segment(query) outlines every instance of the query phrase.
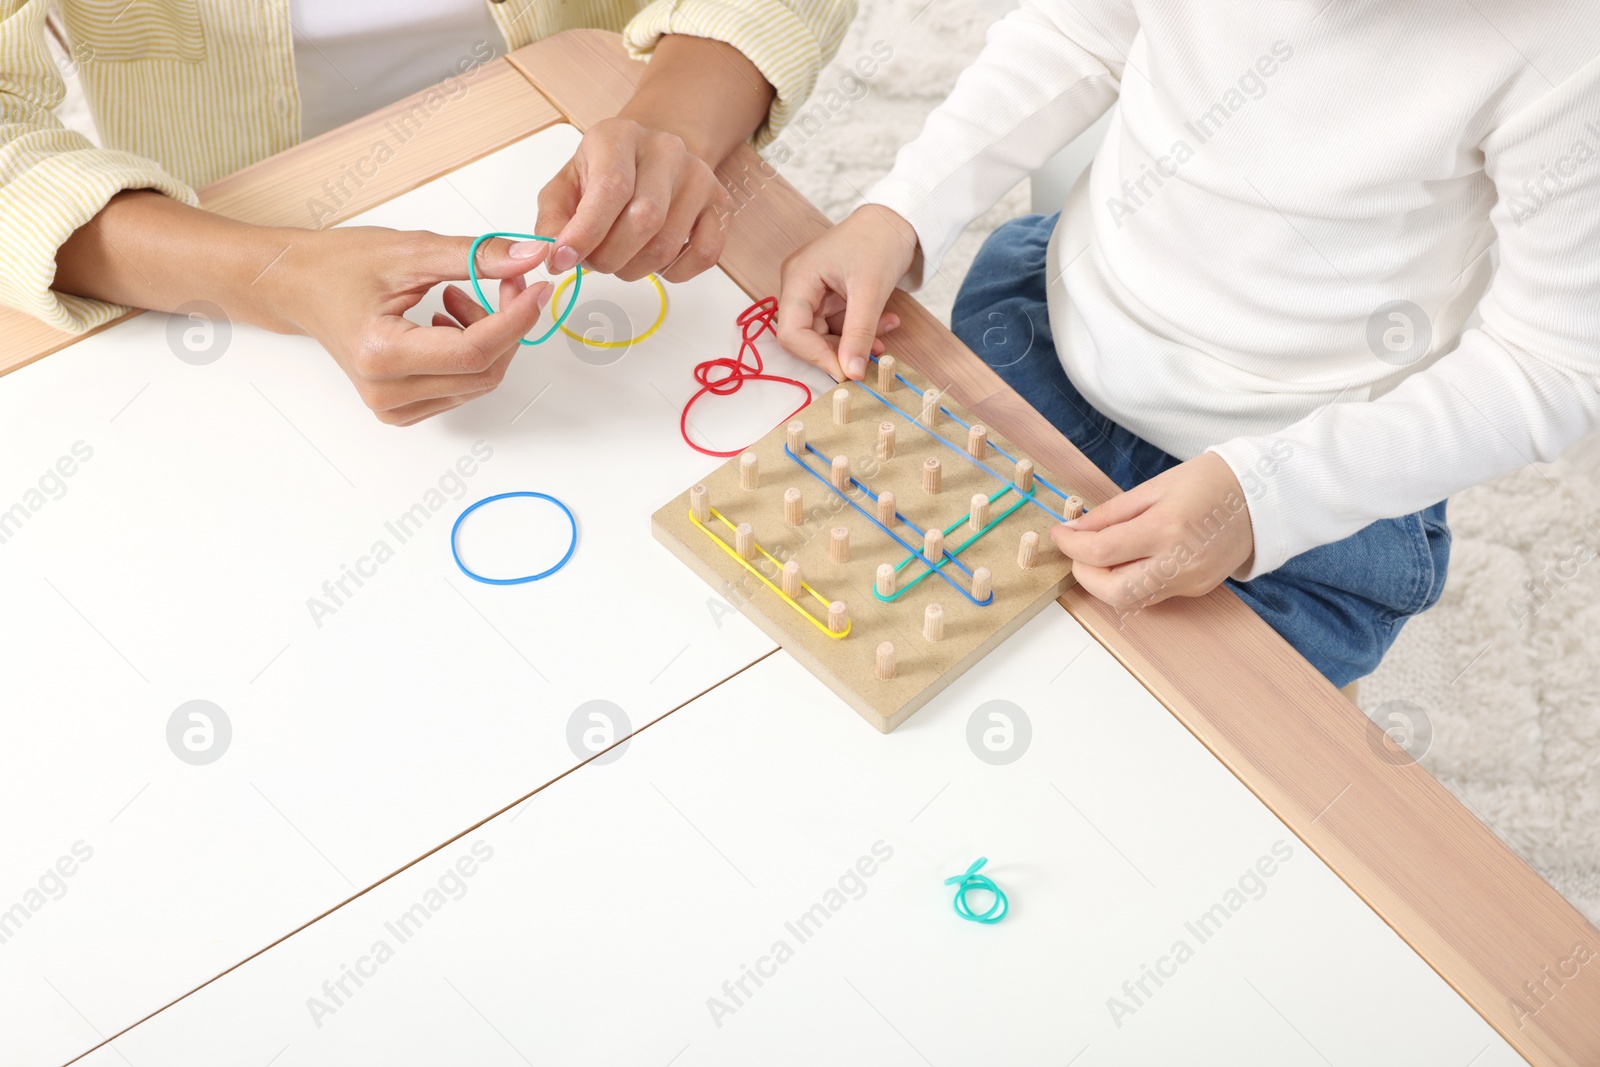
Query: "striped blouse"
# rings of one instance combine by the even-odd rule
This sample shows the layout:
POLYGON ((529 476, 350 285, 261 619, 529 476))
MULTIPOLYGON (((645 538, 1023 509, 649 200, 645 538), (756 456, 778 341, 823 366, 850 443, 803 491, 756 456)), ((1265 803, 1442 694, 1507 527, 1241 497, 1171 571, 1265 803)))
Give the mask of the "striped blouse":
MULTIPOLYGON (((198 204, 194 189, 294 145, 299 138, 300 111, 287 0, 0 0, 0 304, 22 310, 61 330, 80 333, 124 312, 119 306, 53 291, 58 247, 121 190, 149 188, 190 204, 198 204), (46 18, 51 6, 59 13, 104 148, 63 127, 52 112, 66 94, 61 69, 48 48, 46 18)), ((855 9, 855 0, 508 0, 489 7, 511 49, 568 29, 588 27, 622 32, 631 55, 645 57, 664 34, 685 34, 725 41, 745 53, 777 91, 767 120, 754 138, 759 146, 772 138, 810 93, 821 68, 837 49, 855 9)))

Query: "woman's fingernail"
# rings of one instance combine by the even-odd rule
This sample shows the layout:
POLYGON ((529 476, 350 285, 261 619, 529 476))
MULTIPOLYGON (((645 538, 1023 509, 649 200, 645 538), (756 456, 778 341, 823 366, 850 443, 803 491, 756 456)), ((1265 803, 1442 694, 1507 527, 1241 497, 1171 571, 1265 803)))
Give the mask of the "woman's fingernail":
POLYGON ((535 293, 534 302, 542 305, 553 289, 552 283, 548 282, 541 282, 534 286, 535 293))
POLYGON ((866 363, 864 359, 858 357, 852 359, 849 364, 847 370, 850 377, 859 379, 865 373, 866 363))
POLYGON ((531 259, 547 249, 547 243, 534 241, 521 241, 512 244, 508 250, 509 257, 513 259, 531 259))
POLYGON ((579 262, 579 256, 570 246, 562 245, 557 247, 549 263, 551 269, 558 273, 570 270, 579 262))

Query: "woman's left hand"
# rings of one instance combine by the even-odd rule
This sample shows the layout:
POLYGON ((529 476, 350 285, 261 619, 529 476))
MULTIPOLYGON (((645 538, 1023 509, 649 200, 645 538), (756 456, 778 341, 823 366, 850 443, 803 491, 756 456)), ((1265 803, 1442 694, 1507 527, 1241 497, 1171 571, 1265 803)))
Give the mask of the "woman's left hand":
POLYGON ((721 254, 731 202, 708 163, 691 152, 678 135, 650 129, 631 119, 617 117, 597 122, 585 135, 573 159, 540 191, 537 233, 556 237, 554 242, 526 242, 512 253, 526 254, 531 266, 547 260, 551 272, 563 273, 577 264, 630 281, 655 273, 671 283, 690 279, 713 265, 721 254))
POLYGON ((1207 452, 1102 503, 1078 519, 1051 529, 1052 540, 1073 562, 1073 576, 1085 590, 1127 615, 1173 596, 1200 596, 1214 589, 1254 557, 1253 532, 1246 499, 1239 481, 1221 456, 1207 452))

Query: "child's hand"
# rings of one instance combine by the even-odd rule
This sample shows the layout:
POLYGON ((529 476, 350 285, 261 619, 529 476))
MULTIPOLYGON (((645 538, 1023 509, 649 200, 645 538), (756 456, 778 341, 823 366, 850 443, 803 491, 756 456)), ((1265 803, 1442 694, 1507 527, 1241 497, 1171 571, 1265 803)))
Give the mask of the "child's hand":
POLYGON ((869 204, 857 209, 850 217, 793 254, 783 265, 777 324, 778 338, 786 349, 837 378, 862 379, 869 355, 882 353, 883 345, 877 336, 898 326, 898 316, 882 312, 899 279, 909 270, 917 250, 916 232, 904 218, 881 206, 869 204))
POLYGON ((1215 588, 1254 556, 1253 532, 1243 490, 1228 464, 1215 453, 1205 453, 1106 501, 1080 518, 1050 531, 1056 544, 1074 562, 1073 575, 1086 591, 1128 614, 1172 596, 1200 596, 1215 588))

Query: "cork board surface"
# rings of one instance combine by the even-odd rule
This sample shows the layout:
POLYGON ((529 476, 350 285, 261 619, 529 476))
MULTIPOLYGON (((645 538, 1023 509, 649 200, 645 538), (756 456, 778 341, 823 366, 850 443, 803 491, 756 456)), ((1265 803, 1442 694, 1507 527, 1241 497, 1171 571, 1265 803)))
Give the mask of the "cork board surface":
POLYGON ((1070 582, 1070 563, 1054 546, 1047 532, 1067 511, 1072 488, 1036 465, 1031 499, 1017 488, 1015 460, 1026 458, 1011 442, 989 430, 982 460, 969 453, 969 428, 982 424, 952 399, 939 395, 931 428, 923 423, 924 394, 934 386, 909 368, 874 365, 866 383, 849 382, 824 392, 793 418, 804 426, 805 445, 798 454, 788 450, 788 421, 746 450, 757 458, 757 488, 741 487, 741 456, 728 460, 704 481, 712 514, 702 526, 691 517, 689 487, 652 515, 653 534, 880 731, 892 730, 1060 594, 1070 582), (826 627, 829 602, 842 601, 847 607, 850 628, 843 638, 832 638, 781 596, 781 563, 797 560, 808 589, 796 601, 826 627), (945 556, 937 572, 922 561, 923 530, 946 529, 945 556), (749 523, 759 549, 746 568, 735 555, 735 525, 749 523), (889 527, 905 544, 877 524, 876 495, 892 491, 899 518, 889 527), (988 531, 979 534, 970 523, 972 497, 979 493, 992 497, 988 531), (885 563, 899 566, 892 602, 875 596, 878 567, 885 563), (935 642, 924 637, 924 609, 936 602, 944 611, 943 637, 935 642), (982 607, 971 598, 973 571, 989 569, 993 599, 982 607), (837 526, 849 530, 849 560, 839 564, 830 558, 831 531, 837 526), (887 680, 876 676, 877 649, 884 641, 894 646, 895 675, 887 680), (1019 541, 1027 530, 1040 535, 1035 566, 1019 566, 1019 541), (847 457, 852 478, 844 494, 833 489, 831 465, 835 456, 847 457), (804 519, 796 526, 785 522, 785 491, 800 489, 804 519), (941 487, 935 495, 924 491, 925 460, 939 459, 941 487), (893 456, 879 456, 880 423, 894 425, 893 456), (849 397, 848 422, 835 421, 838 391, 849 397))

